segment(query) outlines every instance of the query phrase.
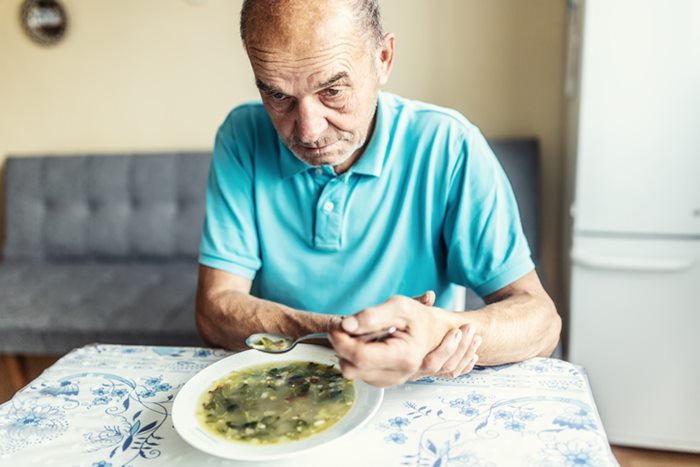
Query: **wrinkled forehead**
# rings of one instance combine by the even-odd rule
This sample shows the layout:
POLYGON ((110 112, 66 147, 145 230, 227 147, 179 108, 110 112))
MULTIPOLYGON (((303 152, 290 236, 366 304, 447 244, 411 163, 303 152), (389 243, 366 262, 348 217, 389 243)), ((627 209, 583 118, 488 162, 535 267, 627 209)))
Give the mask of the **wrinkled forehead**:
POLYGON ((248 19, 246 47, 252 62, 267 61, 299 62, 321 56, 332 51, 353 52, 364 47, 364 36, 361 32, 350 1, 344 0, 287 0, 269 1, 264 0, 256 4, 248 19))

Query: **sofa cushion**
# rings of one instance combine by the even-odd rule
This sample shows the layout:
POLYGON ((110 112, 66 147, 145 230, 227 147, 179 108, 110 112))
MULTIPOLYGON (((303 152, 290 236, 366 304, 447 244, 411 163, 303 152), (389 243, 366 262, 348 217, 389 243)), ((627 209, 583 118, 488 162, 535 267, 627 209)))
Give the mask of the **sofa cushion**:
POLYGON ((129 344, 180 345, 203 345, 197 333, 194 320, 194 309, 197 269, 196 261, 184 261, 141 263, 116 262, 46 263, 9 261, 0 264, 0 352, 32 354, 62 354, 76 347, 95 342, 129 344))
POLYGON ((171 153, 167 154, 135 155, 36 157, 8 158, 6 164, 5 236, 4 257, 8 259, 158 259, 188 258, 196 260, 204 215, 206 179, 211 158, 209 153, 171 153))

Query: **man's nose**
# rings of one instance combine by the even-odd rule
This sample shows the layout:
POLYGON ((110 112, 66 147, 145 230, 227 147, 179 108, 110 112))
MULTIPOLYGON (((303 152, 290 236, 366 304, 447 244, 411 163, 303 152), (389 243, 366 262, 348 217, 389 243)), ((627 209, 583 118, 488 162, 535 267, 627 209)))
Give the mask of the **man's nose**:
POLYGON ((302 99, 298 104, 297 110, 296 131, 296 136, 298 140, 304 144, 312 144, 319 140, 328 126, 323 107, 319 102, 316 102, 312 99, 302 99))

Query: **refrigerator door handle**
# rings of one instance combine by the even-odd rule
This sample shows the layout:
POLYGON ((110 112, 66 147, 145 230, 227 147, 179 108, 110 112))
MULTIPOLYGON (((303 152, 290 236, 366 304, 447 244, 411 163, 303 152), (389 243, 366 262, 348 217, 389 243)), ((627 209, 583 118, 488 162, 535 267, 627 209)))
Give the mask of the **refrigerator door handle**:
POLYGON ((623 257, 588 254, 572 251, 570 256, 573 263, 582 266, 595 269, 616 270, 646 272, 679 272, 687 270, 694 266, 695 261, 672 258, 653 258, 623 257))

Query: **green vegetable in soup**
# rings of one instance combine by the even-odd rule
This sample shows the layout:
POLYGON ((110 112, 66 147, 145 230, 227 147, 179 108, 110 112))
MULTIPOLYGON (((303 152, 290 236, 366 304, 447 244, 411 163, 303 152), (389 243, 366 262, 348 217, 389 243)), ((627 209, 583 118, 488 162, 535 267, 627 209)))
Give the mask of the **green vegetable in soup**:
POLYGON ((267 337, 262 337, 251 344, 254 349, 261 350, 277 350, 286 349, 291 344, 290 340, 284 338, 274 339, 267 337))
POLYGON ((336 367, 313 362, 296 362, 278 363, 254 366, 234 372, 217 382, 201 397, 197 419, 212 433, 225 439, 260 444, 270 444, 301 439, 323 431, 333 425, 345 416, 354 402, 355 394, 353 381, 344 378, 336 367))

